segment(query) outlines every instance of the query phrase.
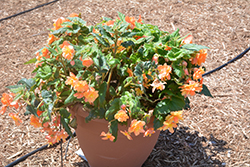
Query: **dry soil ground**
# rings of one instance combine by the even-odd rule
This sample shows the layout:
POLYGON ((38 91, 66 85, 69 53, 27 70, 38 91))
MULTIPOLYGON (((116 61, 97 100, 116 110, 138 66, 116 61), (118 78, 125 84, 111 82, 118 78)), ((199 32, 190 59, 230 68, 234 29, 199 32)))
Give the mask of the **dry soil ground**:
MULTIPOLYGON (((66 17, 73 12, 82 14, 83 19, 90 24, 95 24, 103 16, 117 18, 117 10, 127 15, 138 17, 140 13, 145 22, 157 25, 162 29, 171 32, 179 28, 182 35, 193 34, 195 43, 211 47, 205 65, 209 71, 231 59, 250 46, 250 0, 132 0, 128 1, 124 0, 61 0, 55 3, 5 21, 0 22, 0 94, 6 91, 5 87, 16 82, 23 77, 29 78, 35 66, 22 64, 35 56, 34 52, 42 47, 46 42, 48 35, 47 29, 52 27, 53 21, 61 16, 66 17)), ((181 123, 176 133, 171 137, 167 132, 162 132, 153 151, 143 166, 144 167, 167 166, 174 167, 237 166, 250 166, 250 59, 249 52, 245 57, 215 73, 205 78, 204 83, 209 87, 214 98, 205 97, 200 95, 191 98, 191 109, 186 111, 184 116, 185 120, 181 123)), ((38 130, 26 123, 17 128, 11 119, 6 115, 0 115, 0 166, 4 166, 18 158, 39 147, 46 144, 44 137, 38 130)), ((35 154, 16 166, 60 166, 60 146, 35 154)), ((0 0, 0 18, 6 17, 49 1, 50 0, 0 0)), ((74 153, 79 148, 76 138, 69 145, 68 157, 63 162, 65 166, 87 166, 87 164, 74 153)), ((67 144, 63 144, 64 151, 67 144)), ((25 121, 27 117, 22 116, 25 121)))

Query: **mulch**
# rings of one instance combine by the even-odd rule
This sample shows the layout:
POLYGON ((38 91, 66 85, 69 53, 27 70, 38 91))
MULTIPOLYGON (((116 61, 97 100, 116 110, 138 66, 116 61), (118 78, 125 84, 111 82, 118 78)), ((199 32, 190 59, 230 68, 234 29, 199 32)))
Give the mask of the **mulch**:
MULTIPOLYGON (((72 13, 81 13, 83 19, 89 24, 95 24, 103 17, 117 18, 117 11, 137 18, 140 14, 145 22, 159 26, 163 30, 171 32, 179 28, 182 35, 190 34, 194 35, 194 43, 205 45, 210 48, 205 66, 208 71, 220 66, 236 56, 250 46, 250 0, 244 0, 143 0, 117 1, 105 0, 60 0, 60 1, 19 16, 0 22, 0 94, 7 91, 6 86, 14 84, 23 77, 28 78, 32 76, 33 65, 24 65, 24 63, 35 56, 34 52, 44 46, 48 37, 48 29, 52 27, 53 21, 60 17, 66 17, 72 13)), ((190 98, 192 108, 184 112, 184 119, 180 124, 175 134, 171 135, 168 131, 162 132, 155 147, 142 167, 160 167, 164 166, 175 167, 185 167, 250 166, 250 88, 250 57, 248 52, 246 56, 215 73, 204 78, 204 82, 209 88, 214 98, 199 95, 190 98)), ((20 117, 27 122, 17 128, 7 114, 5 115, 0 115, 0 166, 4 166, 24 155, 46 144, 44 136, 40 131, 29 125, 27 116, 20 117)), ((60 166, 60 146, 50 149, 37 153, 17 165, 21 167, 27 166, 60 166)), ((50 1, 48 0, 1 0, 0 11, 0 19, 50 1)), ((73 152, 79 149, 77 139, 73 139, 69 145, 68 157, 63 162, 65 166, 88 166, 86 162, 73 152)), ((65 150, 67 143, 63 143, 63 152, 65 150)))

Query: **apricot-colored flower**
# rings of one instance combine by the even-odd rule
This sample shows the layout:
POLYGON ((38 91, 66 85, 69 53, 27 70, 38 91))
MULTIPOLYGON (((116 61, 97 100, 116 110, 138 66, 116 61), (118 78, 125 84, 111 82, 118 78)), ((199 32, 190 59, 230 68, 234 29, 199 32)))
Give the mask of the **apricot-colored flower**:
POLYGON ((135 27, 135 23, 136 19, 133 17, 126 16, 125 19, 126 22, 130 23, 130 26, 128 26, 132 29, 136 28, 135 27))
POLYGON ((130 137, 130 133, 125 130, 124 132, 122 131, 120 131, 122 134, 126 136, 128 140, 133 140, 131 136, 130 137))
POLYGON ((70 73, 70 77, 67 77, 67 81, 66 79, 65 83, 67 85, 75 86, 78 81, 78 79, 71 71, 70 73))
POLYGON ((115 21, 111 20, 110 20, 105 23, 102 24, 105 25, 109 26, 113 25, 115 21))
POLYGON ((202 74, 206 73, 205 72, 203 68, 201 67, 195 71, 193 75, 193 79, 196 80, 200 79, 201 77, 202 79, 202 74))
POLYGON ((59 131, 59 132, 53 129, 52 128, 49 132, 49 134, 45 137, 48 141, 50 144, 54 144, 60 141, 61 139, 65 142, 68 135, 66 134, 64 130, 59 131))
POLYGON ((99 95, 97 90, 96 92, 95 89, 93 87, 89 87, 91 88, 89 89, 85 92, 84 91, 85 102, 89 102, 90 104, 94 104, 93 103, 99 95))
POLYGON ((72 60, 74 55, 75 51, 73 47, 73 46, 70 45, 68 41, 64 41, 62 45, 59 46, 62 48, 62 53, 63 51, 62 55, 65 59, 70 60, 72 60))
POLYGON ((18 116, 17 114, 13 113, 9 113, 8 115, 14 120, 16 125, 19 126, 22 122, 22 121, 18 116))
POLYGON ((5 105, 4 104, 1 108, 0 113, 1 114, 3 115, 6 111, 7 110, 7 106, 5 105))
POLYGON ((120 110, 115 114, 114 118, 118 120, 119 122, 123 122, 127 121, 128 118, 129 120, 129 117, 126 112, 127 111, 121 110, 120 110))
POLYGON ((194 42, 192 42, 193 36, 192 35, 188 35, 184 40, 183 38, 182 44, 190 44, 194 42))
POLYGON ((3 93, 2 96, 1 101, 3 105, 1 108, 0 113, 0 114, 4 114, 6 111, 8 106, 9 107, 13 107, 17 109, 18 109, 19 106, 18 101, 13 101, 15 97, 15 94, 14 93, 6 94, 8 93, 3 93))
POLYGON ((62 26, 61 24, 64 22, 68 21, 68 20, 62 17, 61 17, 57 19, 53 25, 55 27, 52 29, 57 30, 59 29, 63 27, 62 26))
POLYGON ((169 132, 174 133, 174 129, 172 129, 177 127, 177 124, 173 122, 169 123, 168 122, 164 122, 164 126, 165 124, 167 128, 168 128, 169 132))
POLYGON ((108 140, 108 138, 111 142, 112 141, 116 138, 109 132, 108 133, 102 132, 100 136, 105 136, 101 138, 103 139, 101 140, 108 140))
POLYGON ((157 68, 159 72, 159 78, 163 81, 167 79, 168 80, 172 79, 171 78, 170 74, 172 70, 171 66, 170 66, 165 63, 164 65, 159 65, 157 68))
POLYGON ((162 82, 160 81, 156 78, 153 82, 154 83, 150 84, 153 88, 152 89, 152 93, 154 93, 155 89, 161 90, 165 89, 165 86, 166 82, 162 82))
POLYGON ((132 120, 131 124, 128 130, 129 133, 133 133, 133 131, 136 136, 137 136, 141 133, 144 133, 145 132, 144 128, 145 122, 143 121, 138 121, 134 119, 135 120, 132 120))
POLYGON ((129 68, 128 67, 127 71, 129 75, 129 77, 132 77, 133 75, 133 73, 131 69, 129 68))
POLYGON ((84 92, 88 90, 89 88, 88 83, 85 81, 77 81, 74 85, 74 90, 76 90, 78 92, 84 92))
POLYGON ((205 49, 201 49, 198 54, 196 54, 195 58, 192 59, 191 63, 195 65, 199 65, 200 67, 201 63, 204 63, 206 59, 207 55, 207 50, 205 49))
POLYGON ((49 44, 51 44, 56 40, 58 39, 52 34, 49 34, 48 43, 49 44))
POLYGON ((183 111, 181 110, 179 111, 171 112, 171 116, 173 117, 173 121, 176 123, 180 122, 179 121, 179 120, 183 120, 182 115, 183 111))
POLYGON ((93 61, 90 57, 83 59, 81 57, 79 59, 82 61, 82 65, 88 67, 92 65, 93 63, 93 61))
POLYGON ((153 62, 155 62, 155 64, 159 64, 158 63, 159 56, 158 55, 154 55, 152 59, 153 62))
POLYGON ((68 16, 71 17, 79 17, 79 14, 75 13, 72 13, 68 16))
POLYGON ((165 50, 168 51, 172 49, 172 48, 166 45, 166 46, 165 50))
POLYGON ((34 126, 35 128, 42 127, 42 125, 38 117, 37 117, 33 115, 31 115, 30 118, 30 125, 34 126))
POLYGON ((149 136, 150 138, 151 136, 151 135, 155 133, 155 132, 154 128, 149 128, 149 129, 145 131, 147 132, 145 132, 143 137, 149 136))
POLYGON ((50 53, 48 49, 46 47, 44 48, 43 48, 41 52, 42 52, 42 57, 49 58, 50 58, 49 52, 50 53))
POLYGON ((190 80, 189 83, 190 84, 183 84, 185 85, 178 87, 181 88, 182 95, 186 97, 186 96, 191 95, 191 96, 195 95, 195 92, 200 92, 202 89, 202 85, 201 83, 190 80))
POLYGON ((126 16, 125 19, 126 22, 130 23, 130 26, 128 26, 132 29, 136 28, 135 27, 135 22, 137 21, 139 23, 144 24, 142 22, 141 15, 139 15, 139 19, 137 20, 136 21, 135 17, 132 17, 126 16))

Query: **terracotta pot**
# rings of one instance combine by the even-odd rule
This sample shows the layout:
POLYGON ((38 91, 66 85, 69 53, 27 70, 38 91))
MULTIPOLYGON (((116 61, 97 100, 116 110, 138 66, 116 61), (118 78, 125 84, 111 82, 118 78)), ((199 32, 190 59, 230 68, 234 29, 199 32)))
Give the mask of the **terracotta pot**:
MULTIPOLYGON (((154 147, 157 141, 160 131, 158 131, 150 137, 143 137, 143 133, 138 136, 132 136, 133 140, 128 140, 124 135, 120 133, 120 130, 127 130, 128 128, 127 126, 123 126, 119 125, 118 137, 116 142, 112 142, 108 140, 102 140, 100 135, 102 131, 107 132, 108 130, 108 122, 103 119, 96 119, 86 123, 85 119, 88 115, 88 113, 82 109, 82 104, 77 104, 70 109, 71 114, 76 117, 77 121, 77 127, 76 132, 79 144, 83 152, 91 167, 141 167, 142 165, 150 154, 154 147)), ((150 124, 153 126, 153 123, 150 124)))

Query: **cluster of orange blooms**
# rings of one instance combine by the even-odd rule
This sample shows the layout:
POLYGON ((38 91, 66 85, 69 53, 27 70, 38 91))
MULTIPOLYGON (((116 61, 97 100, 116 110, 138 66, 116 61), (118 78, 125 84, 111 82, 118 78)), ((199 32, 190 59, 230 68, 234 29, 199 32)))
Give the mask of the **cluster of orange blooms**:
POLYGON ((97 91, 92 87, 90 87, 86 81, 80 81, 74 74, 70 72, 70 78, 69 76, 65 83, 67 84, 65 85, 71 85, 74 89, 75 90, 78 92, 73 95, 78 98, 79 98, 79 99, 83 97, 85 98, 85 102, 89 102, 91 105, 99 95, 98 96, 98 91, 97 91))
MULTIPOLYGON (((155 133, 155 131, 153 127, 149 128, 146 126, 146 122, 144 121, 134 119, 132 120, 131 121, 130 126, 128 129, 128 131, 120 131, 121 133, 127 137, 127 139, 132 140, 131 134, 134 133, 135 136, 137 136, 142 133, 143 135, 144 133, 143 137, 150 136, 155 133)), ((172 133, 174 132, 173 128, 176 128, 179 121, 179 120, 183 120, 182 115, 183 111, 177 111, 175 112, 171 112, 171 115, 169 115, 166 117, 162 127, 161 127, 156 130, 167 130, 167 129, 172 133)), ((126 106, 124 105, 122 105, 120 110, 115 115, 115 119, 119 121, 120 122, 126 122, 129 118, 129 117, 126 110, 126 106)), ((104 136, 101 138, 104 140, 108 140, 113 141, 115 138, 110 132, 106 133, 103 131, 100 136, 104 136)))

